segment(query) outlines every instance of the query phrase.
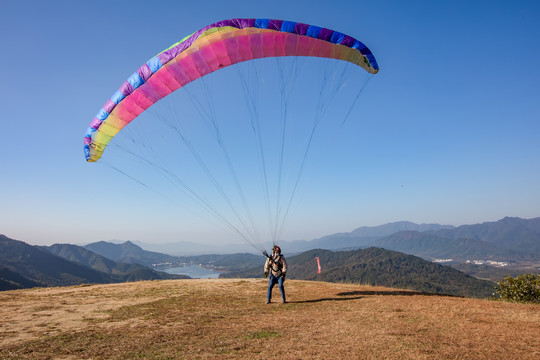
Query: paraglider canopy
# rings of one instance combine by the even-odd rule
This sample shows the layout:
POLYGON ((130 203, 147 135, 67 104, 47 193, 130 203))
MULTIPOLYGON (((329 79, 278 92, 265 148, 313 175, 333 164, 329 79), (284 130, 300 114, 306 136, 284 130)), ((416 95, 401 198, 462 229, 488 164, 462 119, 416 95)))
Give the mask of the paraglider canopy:
POLYGON ((375 74, 379 69, 373 54, 363 43, 348 35, 325 28, 296 22, 268 19, 232 19, 218 22, 207 26, 186 37, 149 60, 127 79, 105 104, 91 123, 84 137, 84 149, 86 160, 90 162, 98 161, 102 155, 106 146, 116 134, 130 122, 155 103, 172 92, 203 76, 230 65, 258 58, 292 56, 307 56, 331 58, 347 61, 360 66, 370 73, 375 74))

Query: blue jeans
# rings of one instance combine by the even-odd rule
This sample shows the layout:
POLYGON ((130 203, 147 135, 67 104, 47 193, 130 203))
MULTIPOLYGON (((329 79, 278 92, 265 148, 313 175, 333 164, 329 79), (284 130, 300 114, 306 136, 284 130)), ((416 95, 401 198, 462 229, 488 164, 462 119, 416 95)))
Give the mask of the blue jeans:
POLYGON ((270 301, 272 297, 272 290, 276 283, 277 283, 281 293, 282 298, 285 302, 286 297, 285 296, 285 291, 284 286, 283 284, 285 280, 282 276, 277 277, 273 276, 270 272, 269 277, 269 281, 267 295, 267 299, 270 301))

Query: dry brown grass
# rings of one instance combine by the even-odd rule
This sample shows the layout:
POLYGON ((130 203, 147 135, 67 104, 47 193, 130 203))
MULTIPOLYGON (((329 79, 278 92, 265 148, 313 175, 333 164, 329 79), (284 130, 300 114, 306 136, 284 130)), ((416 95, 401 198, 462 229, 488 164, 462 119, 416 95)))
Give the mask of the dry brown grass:
MULTIPOLYGON (((0 359, 211 359, 234 358, 256 359, 271 358, 294 359, 535 359, 540 358, 540 306, 440 296, 431 296, 379 287, 287 280, 286 287, 290 303, 264 305, 267 280, 216 279, 212 280, 175 280, 9 291, 0 293, 0 359)), ((274 297, 280 298, 277 288, 274 297)))

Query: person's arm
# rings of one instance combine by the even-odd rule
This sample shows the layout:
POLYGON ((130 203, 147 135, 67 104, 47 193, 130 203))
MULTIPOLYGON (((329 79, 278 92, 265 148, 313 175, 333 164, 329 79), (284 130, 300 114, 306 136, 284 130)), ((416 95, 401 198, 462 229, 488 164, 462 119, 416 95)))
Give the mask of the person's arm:
POLYGON ((267 277, 269 272, 270 264, 269 258, 267 258, 264 266, 264 277, 267 277))

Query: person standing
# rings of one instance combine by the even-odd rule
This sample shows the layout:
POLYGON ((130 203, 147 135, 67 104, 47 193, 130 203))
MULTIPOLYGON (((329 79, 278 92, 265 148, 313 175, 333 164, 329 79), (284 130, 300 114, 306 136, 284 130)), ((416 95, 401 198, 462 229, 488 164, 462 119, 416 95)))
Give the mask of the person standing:
POLYGON ((273 254, 267 258, 264 268, 264 275, 266 278, 269 274, 269 282, 268 287, 266 304, 269 304, 271 302, 272 294, 272 289, 277 283, 281 293, 282 299, 282 303, 286 303, 286 299, 284 285, 287 269, 287 264, 285 258, 281 253, 281 250, 279 246, 275 245, 273 248, 273 254))

